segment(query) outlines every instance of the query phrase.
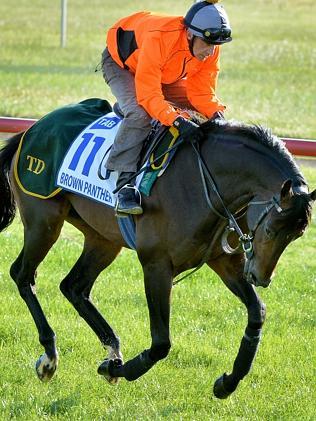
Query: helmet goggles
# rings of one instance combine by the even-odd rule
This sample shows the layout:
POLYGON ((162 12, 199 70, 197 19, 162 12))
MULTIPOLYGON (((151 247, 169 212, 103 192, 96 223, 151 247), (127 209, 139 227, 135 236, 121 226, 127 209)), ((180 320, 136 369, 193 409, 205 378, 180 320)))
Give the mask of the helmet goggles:
POLYGON ((208 28, 203 30, 192 25, 188 25, 188 26, 201 34, 204 41, 209 44, 213 44, 215 45, 224 43, 229 42, 232 40, 231 35, 231 30, 232 29, 223 27, 221 28, 208 28))

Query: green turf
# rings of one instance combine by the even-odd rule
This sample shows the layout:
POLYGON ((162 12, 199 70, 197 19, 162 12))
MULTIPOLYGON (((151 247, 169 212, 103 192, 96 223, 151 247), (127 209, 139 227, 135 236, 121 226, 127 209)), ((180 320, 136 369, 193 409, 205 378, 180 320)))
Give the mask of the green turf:
MULTIPOLYGON (((81 252, 82 236, 69 225, 65 227, 59 240, 38 270, 37 292, 49 321, 57 333, 60 363, 56 377, 48 384, 42 384, 36 377, 33 364, 42 351, 32 319, 8 274, 9 268, 22 247, 23 226, 18 217, 9 229, 0 235, 1 262, 0 267, 0 419, 47 420, 223 420, 314 420, 316 416, 315 405, 315 268, 316 228, 314 211, 312 224, 304 237, 291 244, 281 258, 272 286, 259 292, 267 305, 267 317, 261 347, 251 373, 227 401, 219 401, 212 396, 212 385, 217 376, 231 369, 246 322, 246 310, 213 273, 204 268, 174 289, 172 307, 172 328, 173 346, 169 357, 136 382, 130 383, 123 381, 116 387, 111 387, 97 375, 96 369, 104 354, 95 336, 60 293, 58 286, 81 252)), ((60 2, 12 0, 0 3, 0 115, 38 117, 62 105, 91 97, 105 97, 113 100, 99 73, 93 73, 104 45, 105 30, 115 19, 139 9, 147 9, 180 14, 189 6, 190 1, 178 2, 145 0, 120 2, 72 0, 68 2, 69 16, 67 48, 59 49, 59 20, 60 2)), ((280 136, 315 137, 315 59, 314 0, 227 0, 225 4, 231 18, 235 41, 223 48, 219 95, 229 107, 228 117, 268 125, 280 136)), ((125 359, 131 358, 150 344, 147 309, 143 288, 141 268, 133 252, 123 251, 111 267, 100 276, 93 291, 93 299, 120 336, 125 359)), ((316 169, 302 167, 311 186, 316 187, 316 169)))

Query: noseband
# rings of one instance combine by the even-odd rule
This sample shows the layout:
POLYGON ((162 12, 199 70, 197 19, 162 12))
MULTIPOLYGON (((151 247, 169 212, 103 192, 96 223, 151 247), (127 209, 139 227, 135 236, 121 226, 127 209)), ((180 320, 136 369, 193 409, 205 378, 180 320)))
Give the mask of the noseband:
POLYGON ((263 205, 267 205, 260 214, 259 214, 253 227, 248 234, 243 234, 240 228, 239 231, 231 222, 229 218, 229 225, 225 229, 224 233, 223 233, 221 242, 224 252, 228 254, 234 254, 242 252, 246 254, 247 259, 253 258, 253 241, 256 231, 265 218, 274 207, 280 214, 282 211, 279 201, 276 196, 273 196, 272 199, 264 201, 253 201, 249 202, 246 206, 248 209, 251 205, 258 206, 263 205), (228 236, 233 232, 237 233, 239 240, 239 245, 235 248, 231 247, 228 241, 228 236))
MULTIPOLYGON (((239 241, 242 246, 242 250, 245 254, 246 260, 245 259, 244 271, 243 273, 246 280, 250 283, 250 263, 254 256, 253 242, 255 235, 256 231, 261 224, 273 208, 275 208, 279 214, 282 210, 279 201, 274 195, 271 200, 263 201, 253 201, 248 203, 247 207, 251 206, 251 205, 255 206, 266 205, 266 206, 263 210, 258 216, 254 225, 254 226, 246 236, 249 240, 247 243, 246 248, 242 240, 239 236, 239 241)), ((223 247, 224 233, 222 239, 222 245, 223 247)), ((228 245, 227 235, 226 241, 228 245)), ((223 248, 224 251, 227 252, 224 247, 223 248)))

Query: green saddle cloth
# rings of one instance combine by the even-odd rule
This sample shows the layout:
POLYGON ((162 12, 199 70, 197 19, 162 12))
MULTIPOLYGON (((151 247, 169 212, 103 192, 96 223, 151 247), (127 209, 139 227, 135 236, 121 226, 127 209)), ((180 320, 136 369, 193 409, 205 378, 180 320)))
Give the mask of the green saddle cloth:
POLYGON ((49 198, 57 194, 62 189, 56 187, 55 182, 58 171, 64 157, 74 139, 90 124, 97 119, 112 111, 112 107, 106 100, 95 98, 91 98, 76 104, 71 104, 55 110, 42 118, 26 131, 21 140, 17 154, 14 171, 16 180, 21 189, 28 194, 45 199, 49 198))

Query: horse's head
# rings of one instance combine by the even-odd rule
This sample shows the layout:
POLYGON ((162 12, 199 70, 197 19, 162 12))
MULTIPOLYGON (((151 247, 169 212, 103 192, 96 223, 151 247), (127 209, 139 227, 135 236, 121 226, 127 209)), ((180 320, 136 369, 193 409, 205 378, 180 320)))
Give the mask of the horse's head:
POLYGON ((251 206, 248 212, 248 224, 250 229, 253 230, 253 255, 247 260, 245 268, 245 274, 249 282, 257 286, 267 287, 270 283, 274 269, 282 253, 289 243, 302 236, 311 218, 312 204, 316 197, 316 189, 312 193, 308 193, 307 188, 299 189, 292 188, 292 180, 287 180, 282 186, 278 199, 271 200, 271 204, 263 210, 256 206, 251 206))

